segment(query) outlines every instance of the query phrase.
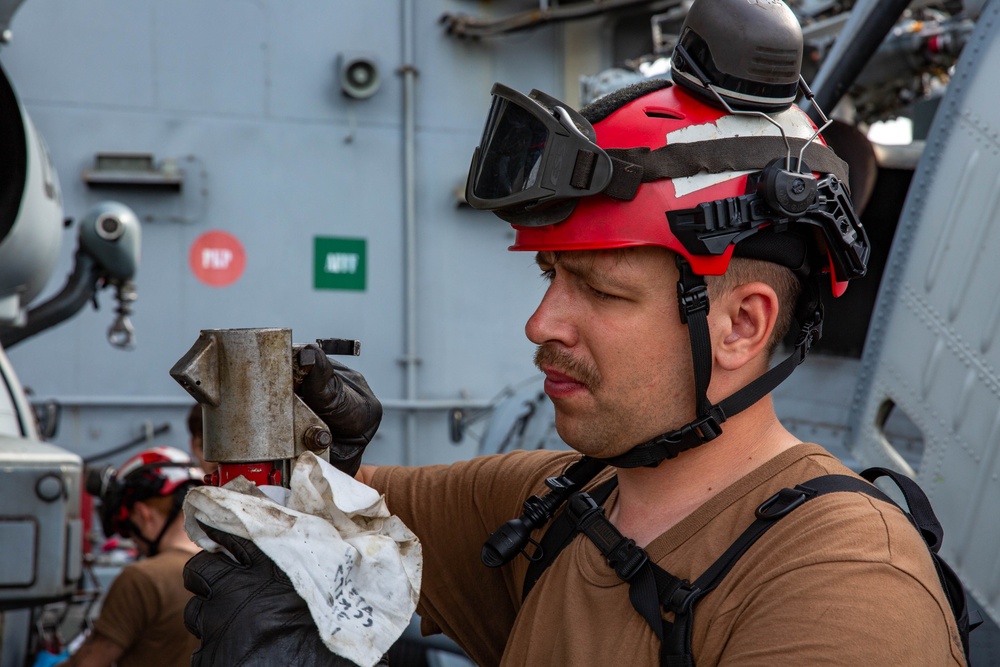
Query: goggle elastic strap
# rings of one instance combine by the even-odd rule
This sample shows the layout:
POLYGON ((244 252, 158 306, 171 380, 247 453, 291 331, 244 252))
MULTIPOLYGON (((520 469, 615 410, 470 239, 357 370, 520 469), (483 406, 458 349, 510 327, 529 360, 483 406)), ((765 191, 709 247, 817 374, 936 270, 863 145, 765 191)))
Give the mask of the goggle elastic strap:
POLYGON ((615 198, 629 200, 634 198, 639 184, 664 179, 684 178, 703 173, 722 173, 734 171, 759 171, 763 165, 775 159, 788 157, 789 148, 796 153, 804 149, 804 161, 817 171, 833 174, 842 181, 847 181, 848 165, 826 146, 800 138, 789 138, 787 142, 779 136, 749 136, 720 138, 694 142, 668 144, 656 149, 643 148, 609 149, 605 151, 614 165, 611 181, 604 193, 615 198), (639 180, 632 174, 621 174, 620 167, 632 164, 632 172, 638 171, 639 180))

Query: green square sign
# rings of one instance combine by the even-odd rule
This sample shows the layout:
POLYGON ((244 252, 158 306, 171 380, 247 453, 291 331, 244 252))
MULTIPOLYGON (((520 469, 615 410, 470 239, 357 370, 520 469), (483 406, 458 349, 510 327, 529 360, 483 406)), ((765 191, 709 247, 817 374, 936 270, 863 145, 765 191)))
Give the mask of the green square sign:
POLYGON ((330 289, 364 291, 366 287, 366 239, 314 237, 314 289, 330 289))

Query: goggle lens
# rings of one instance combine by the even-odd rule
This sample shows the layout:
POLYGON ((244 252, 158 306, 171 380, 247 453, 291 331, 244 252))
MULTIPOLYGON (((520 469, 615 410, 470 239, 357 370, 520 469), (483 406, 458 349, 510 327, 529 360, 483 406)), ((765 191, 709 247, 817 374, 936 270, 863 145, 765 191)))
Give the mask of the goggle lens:
POLYGON ((527 190, 535 185, 540 175, 539 167, 548 142, 549 132, 544 124, 521 107, 495 95, 483 139, 480 166, 473 185, 474 195, 485 200, 496 200, 527 190))

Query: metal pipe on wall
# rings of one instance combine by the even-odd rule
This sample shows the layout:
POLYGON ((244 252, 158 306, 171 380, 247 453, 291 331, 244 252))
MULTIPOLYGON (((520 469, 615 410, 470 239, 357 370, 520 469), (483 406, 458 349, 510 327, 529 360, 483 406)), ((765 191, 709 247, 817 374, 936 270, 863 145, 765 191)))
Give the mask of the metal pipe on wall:
MULTIPOLYGON (((54 401, 63 407, 100 407, 121 408, 188 407, 194 403, 190 397, 156 396, 81 395, 49 396, 44 401, 36 399, 30 402, 34 404, 42 404, 46 401, 54 401)), ((489 407, 494 403, 488 399, 426 399, 422 400, 386 399, 381 400, 384 410, 405 410, 410 412, 425 411, 445 411, 455 409, 480 409, 489 407)))
MULTIPOLYGON (((414 94, 416 71, 414 64, 414 13, 413 0, 401 0, 402 19, 401 30, 402 55, 403 61, 400 71, 403 78, 403 140, 405 280, 405 346, 403 363, 405 368, 405 399, 409 402, 417 401, 417 372, 419 363, 417 341, 417 267, 415 184, 415 105, 414 94)), ((415 461, 414 453, 416 444, 417 414, 413 409, 406 411, 403 450, 403 465, 412 465, 415 461)))

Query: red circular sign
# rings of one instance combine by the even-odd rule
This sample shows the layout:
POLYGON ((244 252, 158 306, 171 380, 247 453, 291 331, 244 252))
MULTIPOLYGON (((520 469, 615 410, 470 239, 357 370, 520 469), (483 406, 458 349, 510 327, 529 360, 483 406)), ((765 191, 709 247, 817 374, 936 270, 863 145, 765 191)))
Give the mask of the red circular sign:
POLYGON ((189 263, 195 276, 205 284, 215 287, 229 286, 240 278, 246 266, 246 254, 242 245, 236 237, 224 231, 209 231, 201 235, 192 243, 189 253, 189 263))

